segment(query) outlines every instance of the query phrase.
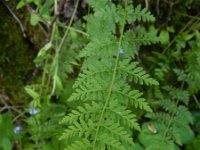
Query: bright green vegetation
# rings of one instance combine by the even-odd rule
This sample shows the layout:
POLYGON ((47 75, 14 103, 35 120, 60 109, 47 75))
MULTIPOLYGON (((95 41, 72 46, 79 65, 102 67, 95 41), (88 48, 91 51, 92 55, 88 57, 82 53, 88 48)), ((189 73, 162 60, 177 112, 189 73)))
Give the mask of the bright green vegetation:
MULTIPOLYGON (((46 33, 45 44, 41 47, 33 61, 31 53, 26 59, 18 58, 19 63, 26 61, 23 68, 15 67, 25 74, 32 69, 33 62, 41 71, 33 81, 24 85, 19 82, 22 95, 27 94, 28 103, 21 101, 23 108, 11 104, 13 108, 20 109, 17 113, 10 109, 3 109, 4 105, 0 103, 1 108, 0 121, 0 146, 5 150, 15 149, 62 150, 181 150, 198 150, 200 146, 200 105, 199 101, 200 81, 200 35, 199 31, 200 25, 200 19, 198 15, 199 2, 194 0, 188 1, 178 0, 174 2, 162 0, 156 2, 147 1, 143 2, 127 0, 90 0, 84 1, 76 0, 67 2, 47 0, 29 0, 27 4, 22 0, 17 5, 18 10, 26 6, 33 11, 30 17, 30 24, 35 27, 41 27, 46 33)), ((31 52, 28 45, 21 44, 25 50, 18 50, 19 54, 31 52)), ((5 90, 9 82, 15 82, 16 77, 8 76, 9 80, 5 81, 5 90)), ((10 68, 5 67, 3 71, 15 72, 10 68)), ((0 64, 4 64, 8 60, 2 57, 0 64)), ((9 45, 10 40, 4 45, 5 49, 9 49, 9 45)), ((2 56, 13 53, 5 51, 2 56)), ((6 32, 6 23, 1 28, 6 32)))

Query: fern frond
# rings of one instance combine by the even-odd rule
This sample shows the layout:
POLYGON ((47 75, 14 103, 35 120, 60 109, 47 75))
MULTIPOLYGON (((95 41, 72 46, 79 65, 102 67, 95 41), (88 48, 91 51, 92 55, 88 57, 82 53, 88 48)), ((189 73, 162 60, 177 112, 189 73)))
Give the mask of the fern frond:
POLYGON ((77 130, 75 126, 69 126, 67 130, 66 128, 65 131, 63 132, 68 134, 64 134, 59 138, 62 139, 69 139, 75 136, 76 136, 79 131, 78 128, 77 130))
POLYGON ((124 100, 124 103, 125 101, 128 105, 128 103, 135 106, 135 108, 138 108, 151 112, 153 111, 151 109, 144 98, 141 98, 142 94, 142 93, 137 90, 131 90, 127 87, 129 86, 125 87, 123 88, 125 89, 118 90, 114 91, 116 90, 113 90, 113 97, 114 95, 117 99, 117 97, 124 100))
POLYGON ((91 143, 86 139, 84 139, 76 141, 69 146, 64 149, 66 150, 89 150, 93 147, 91 147, 91 143))
POLYGON ((79 86, 79 88, 77 88, 75 93, 73 93, 69 99, 68 100, 68 101, 81 100, 87 101, 90 100, 98 100, 104 97, 105 97, 106 89, 105 87, 102 87, 102 84, 100 84, 93 80, 92 84, 91 82, 87 83, 87 82, 79 86))
MULTIPOLYGON (((62 138, 70 139, 68 138, 87 139, 92 145, 92 150, 100 149, 117 150, 117 149, 122 150, 131 149, 133 145, 133 142, 131 138, 131 129, 141 130, 137 122, 136 117, 131 108, 137 108, 151 112, 151 109, 146 101, 142 96, 143 95, 140 91, 133 89, 128 85, 127 80, 131 80, 139 85, 145 84, 146 85, 158 85, 158 82, 156 81, 147 74, 142 67, 138 67, 138 63, 134 62, 130 64, 133 53, 131 47, 135 44, 133 39, 132 43, 129 38, 133 33, 125 30, 125 24, 127 20, 126 12, 129 11, 130 16, 130 7, 124 6, 125 8, 116 5, 109 0, 101 0, 97 2, 93 0, 89 0, 89 5, 90 3, 94 10, 94 15, 89 15, 85 18, 87 21, 87 32, 90 38, 90 42, 83 50, 80 55, 80 57, 84 57, 85 60, 78 78, 73 87, 75 90, 67 101, 81 101, 80 105, 63 119, 62 123, 68 125, 68 127, 63 134, 62 138), (129 43, 129 46, 125 50, 127 59, 121 59, 123 48, 123 43, 129 43), (117 34, 118 26, 120 32, 119 37, 117 34), (127 38, 123 36, 127 34, 127 38)), ((136 16, 137 20, 147 20, 146 17, 151 14, 144 9, 142 9, 138 6, 137 10, 138 16, 136 16), (139 14, 144 15, 142 18, 139 14)))
POLYGON ((162 99, 157 102, 157 106, 161 106, 162 110, 161 108, 159 112, 148 114, 146 116, 161 126, 163 127, 157 132, 163 136, 162 141, 173 141, 174 147, 175 145, 176 144, 181 145, 184 143, 184 139, 182 134, 180 130, 185 130, 187 135, 191 137, 193 133, 192 133, 189 126, 192 122, 192 118, 191 114, 184 105, 180 105, 183 104, 187 105, 189 100, 189 95, 187 91, 181 90, 170 86, 166 86, 162 88, 164 89, 161 98, 166 97, 168 97, 168 99, 162 99), (181 104, 178 103, 180 100, 181 104))
MULTIPOLYGON (((104 134, 100 134, 97 140, 99 141, 99 146, 100 144, 102 148, 103 146, 105 150, 106 148, 112 150, 112 149, 117 150, 126 150, 124 146, 123 144, 122 146, 122 143, 115 139, 113 137, 106 133, 102 133, 104 134), (106 146, 106 147, 104 146, 105 144, 106 146)), ((97 148, 98 150, 98 146, 97 144, 97 148)))
POLYGON ((158 121, 164 123, 166 126, 168 124, 170 119, 171 119, 171 116, 167 113, 162 112, 158 112, 158 113, 147 114, 146 117, 150 118, 150 119, 158 121))
POLYGON ((149 31, 147 32, 145 28, 143 27, 137 27, 135 31, 136 31, 136 38, 134 39, 139 46, 142 45, 146 45, 155 44, 159 42, 160 42, 160 38, 156 36, 158 32, 154 27, 150 27, 149 31))
POLYGON ((176 113, 177 109, 176 103, 175 102, 170 100, 171 99, 162 99, 164 100, 160 100, 156 103, 159 107, 160 106, 166 111, 170 113, 176 113))
POLYGON ((170 86, 166 86, 162 88, 168 91, 171 98, 175 100, 177 100, 177 99, 182 102, 186 105, 188 105, 189 101, 189 92, 185 90, 183 90, 170 86))
POLYGON ((155 80, 149 76, 150 75, 146 73, 142 67, 138 67, 138 62, 132 62, 131 64, 129 59, 126 59, 122 61, 119 63, 119 67, 118 70, 120 75, 121 73, 123 77, 126 76, 128 76, 128 78, 134 80, 136 83, 150 85, 158 85, 159 83, 155 80))
POLYGON ((105 74, 108 76, 110 76, 111 71, 110 69, 112 68, 113 64, 111 63, 105 63, 105 61, 100 62, 102 63, 98 62, 94 64, 96 65, 91 64, 87 64, 87 67, 84 68, 82 73, 79 74, 79 78, 78 78, 73 86, 73 88, 76 88, 83 84, 85 82, 90 82, 91 80, 91 78, 98 78, 99 76, 103 76, 105 74))
POLYGON ((111 0, 103 0, 97 1, 91 0, 87 0, 90 5, 91 6, 92 6, 95 11, 97 11, 102 8, 109 4, 110 4, 111 0))
POLYGON ((154 142, 156 143, 152 145, 145 149, 146 150, 162 150, 167 148, 167 150, 174 150, 175 148, 175 146, 172 141, 163 141, 165 142, 161 141, 156 141, 158 142, 154 142))
POLYGON ((150 123, 146 123, 142 126, 142 130, 139 136, 139 138, 142 144, 144 145, 145 149, 146 150, 163 150, 165 149, 170 150, 174 150, 175 146, 175 145, 171 139, 167 137, 165 138, 163 138, 163 132, 165 129, 165 125, 164 125, 161 123, 152 122, 150 123), (154 126, 155 130, 156 128, 156 133, 151 131, 149 126, 154 126))
POLYGON ((135 42, 135 41, 137 38, 135 32, 134 32, 130 30, 128 30, 124 35, 122 41, 122 47, 124 52, 123 56, 124 54, 123 58, 130 58, 131 55, 133 59, 135 57, 134 55, 138 54, 138 52, 139 48, 138 43, 135 42))
POLYGON ((79 56, 82 57, 96 56, 96 61, 98 57, 103 57, 103 56, 105 57, 112 56, 117 49, 116 40, 113 36, 109 37, 106 37, 106 39, 97 39, 93 42, 88 44, 84 49, 84 50, 80 52, 79 56))
POLYGON ((102 127, 101 132, 107 133, 113 137, 115 137, 118 141, 122 141, 124 143, 129 144, 133 144, 132 142, 132 138, 131 140, 130 136, 124 127, 120 126, 121 125, 117 123, 112 121, 108 121, 104 124, 102 124, 102 127))
MULTIPOLYGON (((199 67, 200 63, 200 55, 199 46, 195 44, 193 44, 190 50, 185 53, 186 61, 187 59, 186 71, 188 75, 188 79, 189 91, 191 94, 195 93, 200 90, 200 73, 199 75, 200 69, 199 67)), ((198 39, 196 43, 200 43, 198 41, 198 39)))
POLYGON ((110 113, 108 113, 108 117, 113 115, 110 114, 114 114, 113 116, 114 118, 112 119, 116 121, 116 122, 120 120, 120 124, 124 125, 122 126, 127 126, 131 128, 133 128, 139 131, 140 131, 140 129, 139 124, 138 124, 136 119, 136 115, 132 114, 130 110, 129 110, 125 107, 124 106, 120 106, 116 107, 116 104, 114 104, 110 105, 107 109, 110 113))
POLYGON ((87 120, 89 119, 91 114, 95 115, 96 118, 98 114, 102 108, 103 107, 98 104, 94 102, 93 101, 91 105, 89 104, 85 104, 84 107, 80 106, 77 107, 77 110, 72 110, 72 112, 67 115, 69 116, 65 116, 61 122, 59 123, 64 124, 62 123, 70 124, 75 123, 77 121, 82 119, 87 120))
POLYGON ((155 17, 149 12, 147 8, 144 8, 142 9, 141 5, 139 5, 134 8, 131 6, 129 6, 127 13, 127 17, 128 23, 134 22, 137 21, 145 21, 143 22, 150 21, 155 21, 155 17))
POLYGON ((177 111, 175 119, 174 118, 175 123, 179 126, 188 126, 188 124, 192 124, 193 123, 193 119, 191 114, 187 108, 188 107, 183 106, 179 106, 177 109, 177 111))
POLYGON ((173 142, 174 140, 177 144, 182 145, 181 138, 180 140, 180 135, 177 131, 177 128, 175 127, 173 127, 169 129, 168 133, 171 137, 173 140, 173 142))

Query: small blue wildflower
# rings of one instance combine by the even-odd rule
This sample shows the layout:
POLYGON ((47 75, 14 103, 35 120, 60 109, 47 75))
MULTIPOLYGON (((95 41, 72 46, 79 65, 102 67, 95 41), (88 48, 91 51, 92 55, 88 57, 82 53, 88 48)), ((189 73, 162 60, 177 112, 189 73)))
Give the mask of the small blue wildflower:
POLYGON ((15 134, 18 134, 22 129, 22 127, 20 126, 16 126, 13 130, 15 134))
POLYGON ((124 54, 124 52, 122 48, 120 48, 120 54, 124 54))
POLYGON ((32 107, 30 108, 29 109, 29 114, 31 115, 35 115, 39 113, 39 109, 37 109, 33 107, 32 107))

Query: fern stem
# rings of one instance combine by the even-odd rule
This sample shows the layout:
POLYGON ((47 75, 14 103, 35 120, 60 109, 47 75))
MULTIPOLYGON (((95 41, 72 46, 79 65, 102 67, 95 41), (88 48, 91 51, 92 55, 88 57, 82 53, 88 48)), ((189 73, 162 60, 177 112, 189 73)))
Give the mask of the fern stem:
POLYGON ((112 87, 113 89, 114 82, 116 78, 116 74, 119 60, 120 52, 121 45, 123 34, 125 27, 126 18, 126 14, 127 0, 125 0, 125 5, 124 12, 123 16, 124 16, 121 29, 121 32, 118 44, 118 50, 116 54, 115 65, 113 71, 111 82, 108 90, 108 94, 107 94, 104 106, 101 113, 100 118, 98 123, 97 128, 94 139, 93 144, 93 148, 91 149, 95 150, 97 139, 100 129, 100 127, 102 123, 104 114, 106 109, 108 105, 109 100, 112 92, 112 87))

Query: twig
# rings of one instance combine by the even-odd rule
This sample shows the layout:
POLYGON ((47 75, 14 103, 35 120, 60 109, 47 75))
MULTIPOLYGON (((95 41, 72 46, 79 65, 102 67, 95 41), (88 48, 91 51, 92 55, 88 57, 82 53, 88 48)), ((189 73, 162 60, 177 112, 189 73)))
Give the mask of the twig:
POLYGON ((23 116, 25 119, 25 115, 23 115, 27 112, 25 111, 21 112, 20 111, 19 115, 16 116, 12 121, 14 122, 19 118, 23 116))
POLYGON ((160 0, 157 0, 156 4, 156 8, 157 16, 159 16, 160 12, 159 6, 160 8, 159 4, 160 6, 160 0))
POLYGON ((3 5, 7 8, 10 13, 19 25, 24 37, 27 37, 25 33, 25 29, 19 18, 17 16, 8 5, 3 2, 5 1, 1 1, 3 5))
MULTIPOLYGON (((26 7, 28 11, 30 14, 30 15, 35 12, 31 7, 28 2, 29 1, 25 0, 24 1, 26 5, 26 7)), ((48 33, 47 32, 41 24, 42 23, 38 23, 39 28, 41 29, 45 36, 46 37, 48 37, 48 33)), ((45 22, 45 20, 41 20, 43 21, 46 23, 48 22, 45 22)), ((38 16, 38 17, 42 18, 39 16, 38 16)))

